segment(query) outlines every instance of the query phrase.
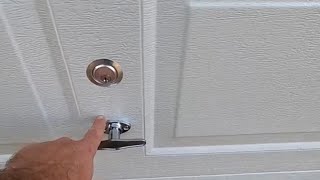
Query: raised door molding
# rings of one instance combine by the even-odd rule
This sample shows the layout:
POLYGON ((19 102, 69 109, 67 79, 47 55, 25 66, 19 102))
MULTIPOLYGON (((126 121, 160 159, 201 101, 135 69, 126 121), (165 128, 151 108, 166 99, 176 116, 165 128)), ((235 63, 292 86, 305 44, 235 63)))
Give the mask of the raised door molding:
POLYGON ((316 150, 320 148, 319 137, 320 124, 319 117, 320 113, 319 52, 320 41, 319 34, 320 30, 318 13, 320 6, 320 2, 302 2, 282 1, 260 2, 251 1, 239 2, 229 1, 221 2, 197 0, 189 1, 159 1, 147 2, 143 4, 144 79, 145 91, 146 137, 148 138, 147 155, 180 155, 206 153, 222 154, 255 153, 286 151, 316 150))

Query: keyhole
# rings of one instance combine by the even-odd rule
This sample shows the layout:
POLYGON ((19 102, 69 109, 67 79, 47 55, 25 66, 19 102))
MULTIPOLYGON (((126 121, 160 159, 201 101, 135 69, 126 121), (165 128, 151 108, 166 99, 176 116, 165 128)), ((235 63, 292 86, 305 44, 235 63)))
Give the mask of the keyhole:
POLYGON ((109 83, 107 82, 111 81, 111 77, 106 75, 107 76, 103 76, 101 79, 103 83, 109 83))

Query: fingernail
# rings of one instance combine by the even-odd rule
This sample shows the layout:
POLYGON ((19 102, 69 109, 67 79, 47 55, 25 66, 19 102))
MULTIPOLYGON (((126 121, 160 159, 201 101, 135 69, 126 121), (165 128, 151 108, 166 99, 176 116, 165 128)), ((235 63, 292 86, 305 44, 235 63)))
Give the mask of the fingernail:
POLYGON ((104 121, 105 117, 102 115, 100 115, 95 118, 97 119, 103 119, 104 121))

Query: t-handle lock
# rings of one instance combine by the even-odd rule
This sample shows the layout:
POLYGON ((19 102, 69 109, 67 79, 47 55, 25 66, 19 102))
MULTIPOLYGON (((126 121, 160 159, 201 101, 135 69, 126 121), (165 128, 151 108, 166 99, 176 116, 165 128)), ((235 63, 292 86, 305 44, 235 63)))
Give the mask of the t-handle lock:
POLYGON ((122 148, 127 148, 131 147, 144 146, 146 143, 147 142, 143 139, 120 139, 120 135, 130 130, 131 126, 129 123, 119 122, 115 121, 109 122, 111 121, 107 121, 106 129, 105 133, 109 135, 108 140, 105 140, 101 142, 98 148, 100 150, 108 148, 109 149, 114 149, 118 150, 122 148))

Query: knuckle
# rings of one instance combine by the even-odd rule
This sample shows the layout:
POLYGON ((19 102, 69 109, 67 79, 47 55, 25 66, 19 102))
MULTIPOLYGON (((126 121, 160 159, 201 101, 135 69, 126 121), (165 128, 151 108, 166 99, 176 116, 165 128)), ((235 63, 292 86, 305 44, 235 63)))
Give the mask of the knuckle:
POLYGON ((90 133, 92 137, 93 138, 97 138, 99 135, 98 130, 93 128, 89 131, 92 131, 90 133))
POLYGON ((88 154, 93 154, 96 150, 96 149, 93 144, 93 143, 86 141, 82 141, 81 145, 82 144, 80 148, 83 153, 88 154))
POLYGON ((89 145, 87 149, 87 151, 89 154, 93 154, 96 150, 93 145, 89 145))

